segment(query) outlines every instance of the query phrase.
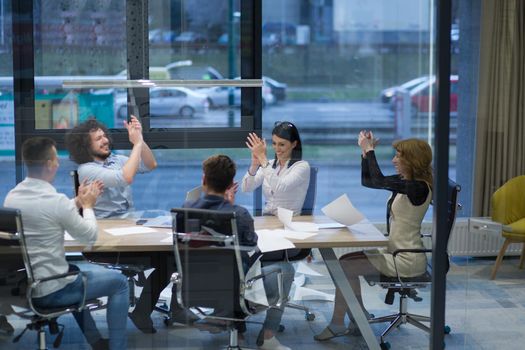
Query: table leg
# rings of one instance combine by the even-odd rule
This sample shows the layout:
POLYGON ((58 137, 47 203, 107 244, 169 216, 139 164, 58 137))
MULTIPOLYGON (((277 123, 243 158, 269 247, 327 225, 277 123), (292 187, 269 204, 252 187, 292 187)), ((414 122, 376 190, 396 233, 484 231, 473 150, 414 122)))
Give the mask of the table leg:
POLYGON ((336 286, 340 290, 361 333, 370 350, 371 349, 380 350, 378 342, 358 301, 348 281, 340 263, 335 254, 332 248, 319 248, 321 254, 333 281, 336 286))

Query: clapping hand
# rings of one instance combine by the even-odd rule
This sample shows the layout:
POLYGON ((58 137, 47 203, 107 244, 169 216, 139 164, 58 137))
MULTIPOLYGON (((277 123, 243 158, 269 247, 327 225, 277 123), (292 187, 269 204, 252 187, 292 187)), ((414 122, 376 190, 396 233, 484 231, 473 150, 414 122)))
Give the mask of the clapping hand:
POLYGON ((77 206, 84 208, 91 208, 95 205, 96 201, 99 196, 103 191, 104 186, 102 181, 96 180, 88 184, 87 180, 85 180, 79 185, 78 193, 76 198, 77 206))
POLYGON ((267 163, 266 152, 266 143, 264 139, 258 137, 258 135, 254 133, 249 133, 246 143, 247 147, 251 150, 252 154, 252 166, 257 166, 262 165, 267 163))
POLYGON ((134 145, 135 145, 142 142, 143 140, 142 131, 142 127, 140 123, 136 117, 132 115, 131 114, 131 119, 129 123, 126 121, 123 122, 124 126, 127 130, 128 131, 129 141, 134 145))
POLYGON ((235 201, 235 196, 238 190, 238 182, 235 182, 225 191, 224 198, 233 205, 235 201))
POLYGON ((361 148, 363 153, 363 157, 365 157, 367 152, 375 149, 376 145, 379 143, 379 139, 375 138, 372 132, 370 131, 363 130, 359 133, 358 138, 358 144, 361 148))

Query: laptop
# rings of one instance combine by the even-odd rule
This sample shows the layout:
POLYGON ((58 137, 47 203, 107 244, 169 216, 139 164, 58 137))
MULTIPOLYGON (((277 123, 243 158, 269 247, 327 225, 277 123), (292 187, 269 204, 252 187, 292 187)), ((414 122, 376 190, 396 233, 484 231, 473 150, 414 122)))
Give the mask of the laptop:
POLYGON ((190 190, 186 193, 186 196, 185 201, 188 202, 193 202, 197 201, 200 197, 202 192, 202 186, 198 186, 190 190))

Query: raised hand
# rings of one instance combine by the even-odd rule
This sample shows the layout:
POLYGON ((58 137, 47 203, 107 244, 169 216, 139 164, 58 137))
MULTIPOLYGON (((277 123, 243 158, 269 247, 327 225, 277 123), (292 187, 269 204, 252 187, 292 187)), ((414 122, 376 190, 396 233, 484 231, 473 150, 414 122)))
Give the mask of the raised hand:
POLYGON ((361 130, 358 136, 358 145, 360 146, 363 153, 363 157, 365 157, 367 152, 371 150, 374 150, 376 146, 379 142, 379 139, 376 139, 371 131, 361 130))
POLYGON ((143 142, 142 129, 141 124, 135 116, 131 116, 131 119, 129 123, 127 121, 123 121, 124 127, 127 129, 128 133, 129 141, 134 145, 141 143, 143 142))
POLYGON ((254 133, 249 133, 246 143, 247 147, 251 150, 252 154, 252 166, 254 161, 258 162, 257 166, 262 165, 267 163, 266 150, 266 144, 265 140, 260 138, 254 133))
POLYGON ((225 191, 224 198, 233 205, 235 201, 235 196, 238 190, 238 182, 235 182, 225 191))
POLYGON ((76 199, 79 205, 83 208, 92 208, 95 204, 97 199, 103 191, 104 186, 102 181, 96 180, 88 184, 85 179, 79 187, 78 194, 76 199))

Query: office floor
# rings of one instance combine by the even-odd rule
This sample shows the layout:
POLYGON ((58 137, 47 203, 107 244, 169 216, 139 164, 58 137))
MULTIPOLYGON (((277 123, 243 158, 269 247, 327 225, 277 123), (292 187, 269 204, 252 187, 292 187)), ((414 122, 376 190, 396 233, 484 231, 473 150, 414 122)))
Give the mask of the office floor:
MULTIPOLYGON (((525 270, 517 270, 518 258, 506 258, 495 281, 490 281, 489 276, 494 259, 454 258, 447 280, 447 302, 446 317, 447 323, 452 329, 452 333, 446 336, 446 349, 509 349, 521 347, 525 340, 525 270)), ((282 343, 296 349, 306 350, 315 349, 368 349, 361 337, 353 336, 345 336, 321 343, 313 340, 312 336, 323 329, 330 317, 333 303, 324 301, 307 301, 306 303, 317 316, 313 322, 305 321, 303 312, 287 309, 283 321, 286 328, 278 337, 282 343)), ((167 328, 163 325, 162 315, 154 312, 153 317, 158 333, 154 335, 144 335, 128 321, 129 349, 207 349, 218 348, 228 343, 228 333, 213 334, 195 329, 179 326, 167 328)), ((388 339, 393 349, 429 349, 429 335, 409 325, 404 325, 390 335, 388 339)), ((382 315, 397 311, 397 303, 388 307, 383 303, 384 293, 380 288, 364 285, 365 303, 370 311, 376 315, 382 315)), ((85 342, 72 317, 66 315, 60 320, 67 325, 62 344, 61 349, 91 349, 85 342)), ((323 276, 307 276, 305 287, 333 294, 334 288, 321 259, 309 265, 323 276)), ((11 342, 12 337, 0 335, 0 349, 27 349, 36 348, 36 333, 28 331, 16 345, 11 342)), ((423 297, 423 301, 418 303, 409 300, 409 311, 413 313, 429 314, 430 290, 420 290, 419 295, 423 297)), ((245 343, 247 347, 256 348, 255 342, 260 326, 256 324, 249 324, 245 343)), ((104 310, 96 313, 96 318, 102 331, 106 333, 104 310)), ((25 322, 10 316, 9 321, 17 328, 15 335, 24 327, 25 322)), ((372 325, 375 334, 379 335, 385 324, 372 325)), ((48 336, 48 347, 51 348, 54 337, 48 336)), ((263 316, 259 315, 252 321, 261 321, 263 316)))

